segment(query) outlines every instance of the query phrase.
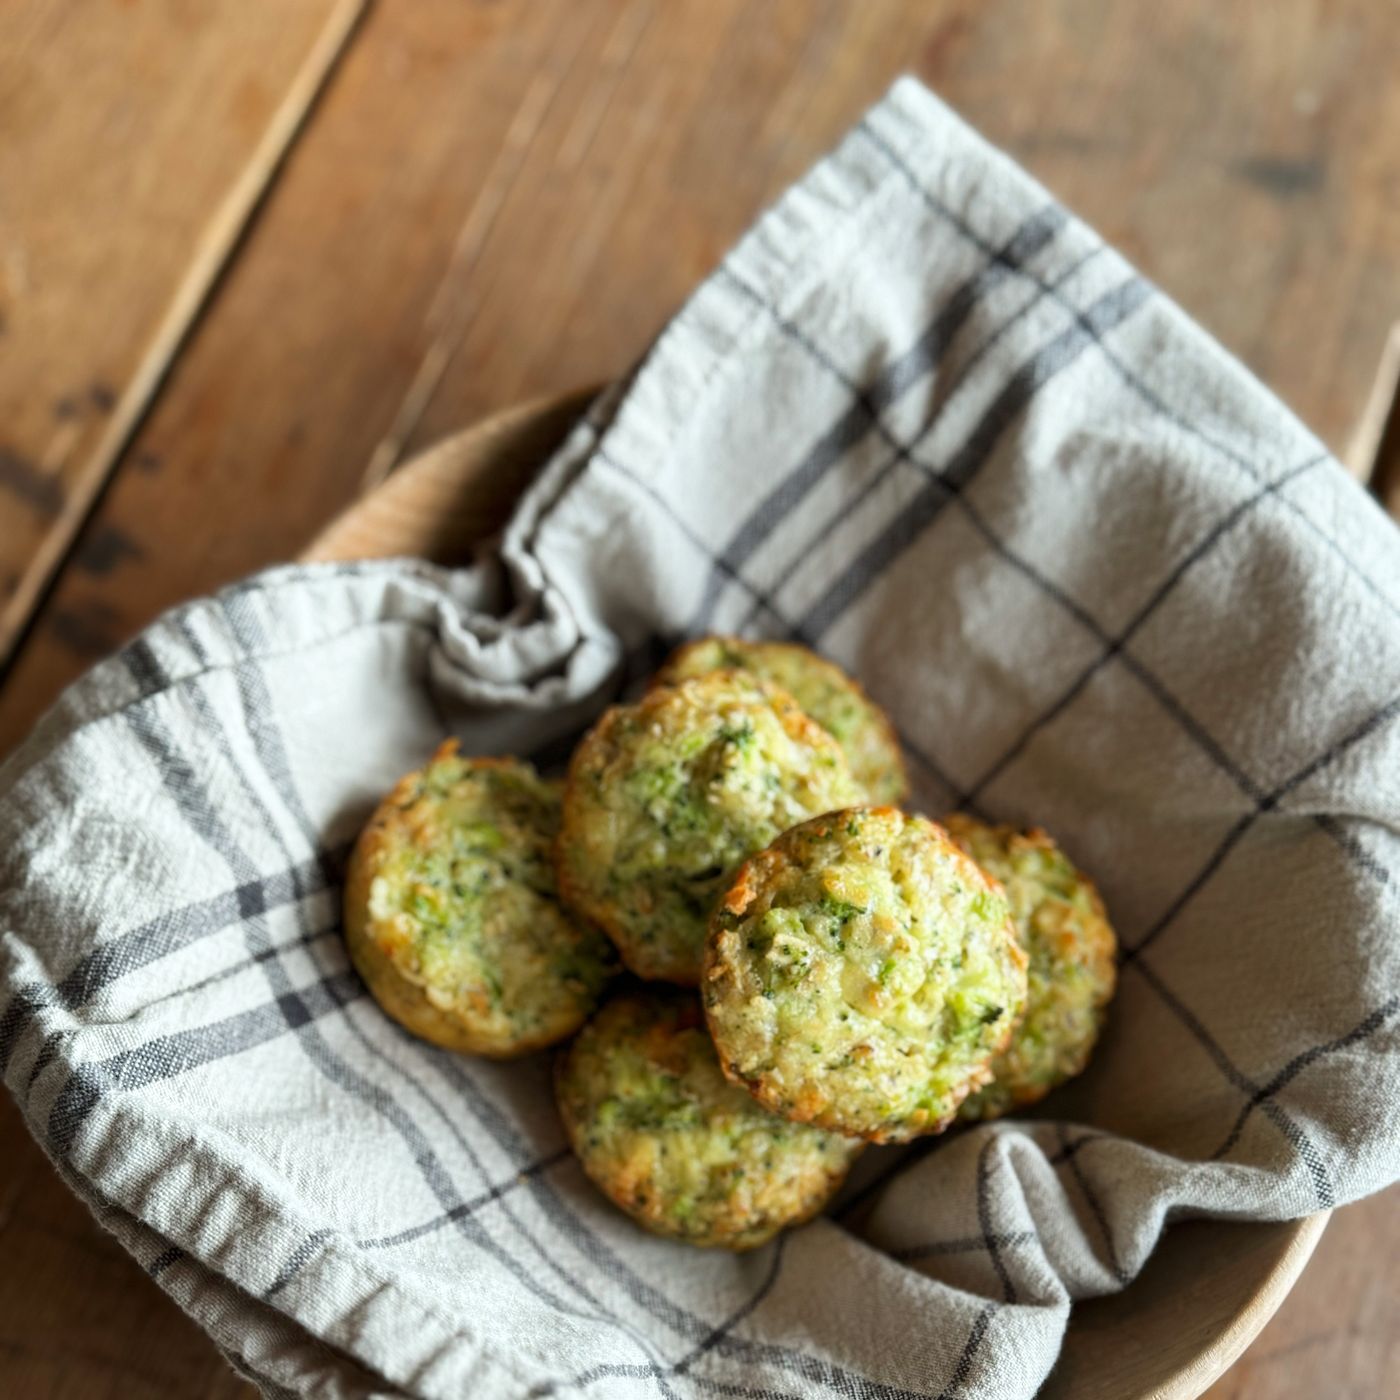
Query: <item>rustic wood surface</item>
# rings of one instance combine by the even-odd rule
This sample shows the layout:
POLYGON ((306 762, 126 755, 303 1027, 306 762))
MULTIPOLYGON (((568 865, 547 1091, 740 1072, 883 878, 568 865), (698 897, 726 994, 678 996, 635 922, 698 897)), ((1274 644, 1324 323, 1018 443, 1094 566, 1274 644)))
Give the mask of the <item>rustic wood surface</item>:
MULTIPOLYGON (((627 366, 735 235, 902 71, 913 70, 1094 224, 1252 367, 1338 452, 1346 452, 1400 300, 1400 10, 1387 0, 1279 0, 1255 7, 1194 0, 1150 7, 1077 0, 423 0, 286 0, 274 6, 215 0, 22 0, 0 8, 0 647, 16 649, 0 688, 0 755, 16 744, 62 685, 167 605, 294 552, 363 486, 448 431, 519 399, 605 378, 627 366)), ((0 1395, 69 1397, 243 1394, 221 1359, 58 1184, 6 1098, 0 1108, 0 1395)), ((1400 1361, 1400 1193, 1337 1212, 1303 1280, 1257 1343, 1210 1393, 1217 1400, 1387 1394, 1400 1361)))
POLYGON ((45 0, 12 13, 0 41, 0 330, 23 365, 0 377, 0 484, 7 508, 0 534, 0 664, 6 659, 158 385, 358 15, 360 0, 298 0, 278 8, 212 0, 197 14, 184 5, 86 6, 67 0, 45 0))

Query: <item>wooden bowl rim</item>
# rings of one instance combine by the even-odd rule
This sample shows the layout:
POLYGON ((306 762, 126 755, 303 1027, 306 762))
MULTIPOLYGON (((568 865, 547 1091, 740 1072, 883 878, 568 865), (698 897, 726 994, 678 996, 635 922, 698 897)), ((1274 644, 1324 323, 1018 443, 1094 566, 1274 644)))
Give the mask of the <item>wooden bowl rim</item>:
POLYGON ((1283 1230, 1287 1240, 1277 1259, 1256 1290, 1216 1338, 1191 1363, 1179 1369, 1143 1400, 1196 1400, 1237 1361, 1281 1307, 1314 1252, 1332 1212, 1328 1209, 1292 1221, 1240 1223, 1266 1225, 1283 1230))
MULTIPOLYGON (((346 545, 363 536, 363 522, 377 516, 412 515, 415 497, 441 497, 445 484, 459 483, 466 493, 473 481, 488 476, 495 456, 509 450, 512 440, 550 416, 564 413, 571 405, 580 415, 600 386, 554 395, 543 395, 493 413, 444 438, 407 461, 388 478, 347 507, 313 538, 298 558, 305 563, 365 556, 345 552, 346 545)), ((1239 1358, 1281 1306, 1314 1251, 1332 1212, 1325 1210, 1292 1221, 1256 1222, 1281 1232, 1284 1244, 1254 1291, 1207 1346, 1136 1399, 1141 1400, 1198 1400, 1199 1396, 1239 1358)), ((1202 1221, 1203 1225, 1251 1223, 1202 1221)))

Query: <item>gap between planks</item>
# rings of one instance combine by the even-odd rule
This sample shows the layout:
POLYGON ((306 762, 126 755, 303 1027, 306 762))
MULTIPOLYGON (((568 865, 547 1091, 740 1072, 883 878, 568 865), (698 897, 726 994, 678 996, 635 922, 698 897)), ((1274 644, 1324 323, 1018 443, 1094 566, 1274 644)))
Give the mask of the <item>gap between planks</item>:
POLYGON ((248 161, 201 234, 194 255, 135 370, 114 407, 110 421, 73 482, 67 500, 21 576, 11 598, 0 613, 0 683, 4 679, 47 595, 76 543, 78 535, 96 507, 116 465, 150 407, 252 221, 370 7, 372 0, 340 0, 309 50, 248 161))

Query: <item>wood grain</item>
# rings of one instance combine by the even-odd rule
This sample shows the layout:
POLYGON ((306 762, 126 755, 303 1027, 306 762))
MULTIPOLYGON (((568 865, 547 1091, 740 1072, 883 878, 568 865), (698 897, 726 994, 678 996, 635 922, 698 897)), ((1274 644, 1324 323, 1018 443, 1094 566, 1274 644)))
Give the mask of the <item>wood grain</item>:
POLYGON ((364 5, 362 0, 296 0, 281 13, 223 0, 196 9, 175 4, 82 6, 53 0, 11 13, 0 32, 0 114, 8 138, 0 146, 0 327, 15 355, 0 383, 0 499, 0 666, 4 662, 83 522, 364 5))
MULTIPOLYGON (((372 7, 176 358, 150 385, 146 411, 0 690, 0 754, 15 744, 61 686, 170 603, 296 552, 362 485, 444 434, 504 404, 606 378, 632 362, 726 245, 903 70, 912 69, 1110 237, 1342 451, 1363 404, 1388 326, 1400 317, 1400 7, 1352 0, 1109 6, 1090 0, 553 0, 397 0, 372 7)), ((29 0, 0 16, 0 411, 0 599, 43 548, 59 559, 65 486, 110 427, 217 205, 245 165, 324 23, 332 2, 29 0)), ((0 1135, 0 1394, 227 1394, 220 1361, 125 1257, 85 1270, 82 1251, 114 1248, 47 1169, 5 1105, 0 1135), (65 1255, 26 1219, 82 1244, 65 1255)), ((1219 1400, 1384 1394, 1394 1377, 1397 1193, 1340 1211, 1285 1311, 1212 1394, 1219 1400)))
POLYGON ((1250 1349, 1205 1395, 1205 1400, 1370 1400, 1395 1393, 1400 1360, 1400 1187, 1393 1187, 1378 1196, 1335 1212, 1300 1282, 1250 1349))
POLYGON ((23 1126, 12 1099, 0 1094, 0 1333, 0 1395, 20 1400, 166 1400, 173 1396, 223 1400, 257 1395, 237 1378, 207 1338, 94 1220, 62 1183, 23 1126))
POLYGON ((408 453, 498 406, 607 377, 629 364, 752 216, 831 142, 901 69, 912 68, 1092 221, 1281 392, 1334 449, 1344 450, 1390 323, 1400 315, 1400 92, 1384 57, 1400 48, 1400 8, 1293 0, 1252 8, 1192 0, 1145 10, 1059 0, 871 0, 858 6, 819 0, 606 0, 461 6, 454 0, 407 0, 373 10, 198 332, 129 452, 0 696, 0 749, 17 739, 62 684, 169 603, 292 553, 357 490, 408 453))
POLYGON ((597 378, 599 350, 607 367, 625 361, 760 205, 792 179, 901 68, 910 68, 1128 255, 1270 384, 1330 446, 1342 451, 1361 410, 1375 364, 1400 304, 1400 87, 1391 80, 1400 42, 1400 7, 1368 3, 1229 5, 1197 0, 1147 7, 1064 0, 951 4, 758 7, 779 21, 759 27, 749 6, 720 41, 725 60, 709 72, 671 73, 681 56, 699 71, 715 40, 693 50, 677 19, 649 27, 615 85, 593 144, 607 183, 580 201, 546 159, 525 166, 501 222, 514 236, 492 241, 460 294, 474 309, 408 450, 422 447, 493 407, 597 378), (529 356, 500 356, 523 307, 533 328, 529 356), (658 90, 664 92, 665 118, 651 115, 658 90), (616 287, 612 268, 628 269, 627 285, 616 287))

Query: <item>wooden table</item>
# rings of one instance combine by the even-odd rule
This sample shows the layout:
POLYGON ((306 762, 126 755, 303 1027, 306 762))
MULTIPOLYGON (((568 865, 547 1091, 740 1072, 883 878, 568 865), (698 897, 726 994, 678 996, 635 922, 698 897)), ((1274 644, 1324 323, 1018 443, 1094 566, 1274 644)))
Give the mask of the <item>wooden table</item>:
MULTIPOLYGON (((1248 363, 1338 452, 1346 451, 1390 323, 1400 318, 1400 9, 1386 0, 1110 5, 1091 0, 654 0, 18 0, 0 12, 0 754, 15 745, 60 687, 167 605, 295 552, 329 515, 416 450, 493 408, 623 371, 737 233, 903 70, 914 70, 1088 219, 1248 363)), ((61 1187, 6 1099, 0 1113, 0 1393, 9 1396, 232 1396, 246 1391, 204 1340, 61 1187)), ((1400 1369, 1400 1192, 1339 1211, 1302 1282, 1246 1358, 1209 1393, 1218 1400, 1383 1394, 1400 1369)))

